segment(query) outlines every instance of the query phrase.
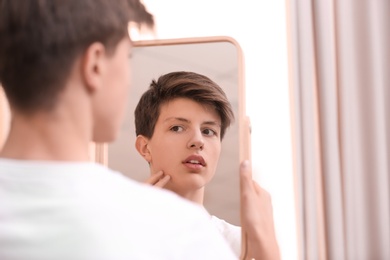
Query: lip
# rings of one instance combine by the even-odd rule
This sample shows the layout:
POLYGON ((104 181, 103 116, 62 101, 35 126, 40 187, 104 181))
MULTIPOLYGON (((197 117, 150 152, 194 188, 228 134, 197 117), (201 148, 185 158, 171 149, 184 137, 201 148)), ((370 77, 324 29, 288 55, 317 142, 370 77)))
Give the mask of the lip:
POLYGON ((203 157, 199 155, 190 155, 185 160, 184 159, 182 163, 188 167, 195 170, 198 169, 200 169, 206 166, 206 163, 203 157))

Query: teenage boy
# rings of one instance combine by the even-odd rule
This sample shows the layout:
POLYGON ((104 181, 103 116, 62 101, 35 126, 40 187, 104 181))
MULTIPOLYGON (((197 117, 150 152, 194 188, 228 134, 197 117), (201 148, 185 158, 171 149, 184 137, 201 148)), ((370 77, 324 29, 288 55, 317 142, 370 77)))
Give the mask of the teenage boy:
POLYGON ((116 136, 124 114, 129 83, 129 56, 131 52, 131 44, 128 34, 129 21, 153 27, 153 17, 138 0, 0 0, 0 79, 11 107, 12 117, 10 132, 0 155, 0 259, 85 259, 90 260, 111 259, 235 259, 223 238, 210 227, 205 213, 199 208, 170 193, 137 183, 101 165, 89 161, 89 142, 111 142, 116 136))

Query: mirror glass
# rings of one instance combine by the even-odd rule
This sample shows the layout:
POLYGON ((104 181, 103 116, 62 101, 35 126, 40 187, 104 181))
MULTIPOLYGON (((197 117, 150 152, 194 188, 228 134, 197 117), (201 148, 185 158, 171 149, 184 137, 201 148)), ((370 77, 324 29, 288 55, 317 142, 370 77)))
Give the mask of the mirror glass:
MULTIPOLYGON (((117 140, 107 146, 107 163, 110 168, 121 172, 133 179, 143 182, 149 177, 149 168, 147 163, 138 153, 135 148, 134 109, 141 95, 147 90, 152 79, 156 79, 161 75, 169 72, 182 70, 196 72, 209 77, 223 88, 231 103, 235 114, 235 122, 228 128, 222 143, 222 149, 217 172, 211 182, 205 187, 205 207, 210 213, 235 225, 239 225, 239 178, 238 173, 240 157, 243 147, 239 137, 239 127, 242 113, 244 90, 242 75, 242 53, 236 42, 229 38, 200 38, 146 41, 135 42, 131 60, 132 76, 132 81, 126 117, 117 140)), ((169 152, 169 146, 166 151, 169 152)))

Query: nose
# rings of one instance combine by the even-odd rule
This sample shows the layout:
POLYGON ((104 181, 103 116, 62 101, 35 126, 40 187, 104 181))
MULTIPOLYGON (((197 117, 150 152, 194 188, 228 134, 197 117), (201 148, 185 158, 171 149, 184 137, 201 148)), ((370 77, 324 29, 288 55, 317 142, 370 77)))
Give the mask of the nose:
POLYGON ((203 150, 204 146, 204 142, 202 134, 197 132, 193 135, 188 144, 188 147, 192 149, 203 150))

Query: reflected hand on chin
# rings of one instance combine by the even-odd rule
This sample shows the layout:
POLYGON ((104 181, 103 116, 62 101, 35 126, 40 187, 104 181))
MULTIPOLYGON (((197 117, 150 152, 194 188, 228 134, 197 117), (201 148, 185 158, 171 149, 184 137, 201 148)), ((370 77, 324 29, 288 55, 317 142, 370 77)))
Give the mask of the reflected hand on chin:
POLYGON ((279 248, 276 237, 275 231, 271 198, 268 192, 259 186, 252 178, 252 169, 248 160, 240 165, 240 193, 242 240, 242 250, 240 259, 244 260, 249 259, 280 260, 280 255, 279 248))
POLYGON ((166 175, 162 172, 164 171, 158 171, 158 172, 151 175, 145 182, 145 183, 150 184, 157 187, 163 188, 169 181, 171 177, 168 175, 166 175))

